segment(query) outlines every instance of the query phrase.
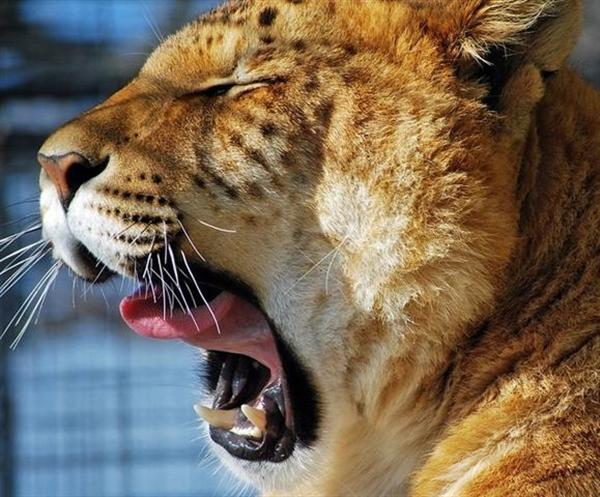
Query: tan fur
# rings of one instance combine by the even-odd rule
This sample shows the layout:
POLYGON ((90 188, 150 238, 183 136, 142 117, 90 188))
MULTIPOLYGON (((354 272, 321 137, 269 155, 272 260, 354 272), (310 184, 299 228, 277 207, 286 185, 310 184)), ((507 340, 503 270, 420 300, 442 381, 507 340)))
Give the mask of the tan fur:
MULTIPOLYGON (((95 206, 80 207, 128 225, 122 215, 142 210, 171 221, 178 216, 207 261, 252 285, 283 337, 310 372, 322 401, 319 440, 282 474, 254 481, 269 495, 464 497, 496 496, 593 497, 600 495, 600 228, 600 96, 563 64, 576 39, 580 8, 578 0, 259 0, 230 3, 169 38, 150 58, 138 77, 111 99, 57 131, 41 149, 49 155, 75 150, 87 156, 111 155, 111 164, 97 187, 95 206), (495 109, 485 104, 491 87, 479 76, 499 50, 509 55, 495 109), (241 93, 205 99, 192 93, 233 77, 241 93), (246 91, 244 84, 258 81, 266 85, 246 91), (212 230, 196 219, 237 233, 212 230), (141 191, 148 199, 134 200, 141 191)), ((95 255, 119 271, 128 273, 127 258, 99 251, 95 255)), ((161 234, 160 221, 149 225, 145 234, 161 234)), ((93 233, 87 246, 103 242, 102 234, 93 233)), ((171 222, 168 234, 181 234, 176 222, 171 222)))

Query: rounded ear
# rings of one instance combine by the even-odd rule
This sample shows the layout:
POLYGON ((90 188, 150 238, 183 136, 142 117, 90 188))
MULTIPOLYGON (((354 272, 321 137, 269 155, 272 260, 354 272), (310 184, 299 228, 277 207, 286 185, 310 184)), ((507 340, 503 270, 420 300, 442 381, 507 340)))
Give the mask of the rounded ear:
POLYGON ((576 43, 580 31, 581 11, 581 0, 497 0, 461 1, 451 1, 462 14, 462 19, 457 20, 462 23, 453 44, 458 56, 490 63, 494 61, 487 58, 500 48, 505 52, 505 56, 512 58, 520 64, 531 63, 538 67, 541 71, 550 72, 558 70, 563 64, 576 43))
POLYGON ((519 68, 527 65, 535 67, 544 75, 557 71, 564 63, 576 43, 580 31, 581 11, 581 0, 407 0, 420 11, 424 22, 434 34, 440 38, 449 56, 455 63, 460 77, 478 80, 488 84, 490 105, 499 98, 503 88, 510 78, 519 68))

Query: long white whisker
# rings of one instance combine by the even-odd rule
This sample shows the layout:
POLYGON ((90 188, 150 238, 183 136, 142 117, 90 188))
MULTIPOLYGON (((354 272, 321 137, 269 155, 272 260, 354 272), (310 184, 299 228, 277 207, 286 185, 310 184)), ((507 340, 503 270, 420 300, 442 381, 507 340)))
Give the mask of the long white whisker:
POLYGON ((164 245, 164 264, 167 264, 168 260, 168 245, 169 247, 167 228, 166 223, 163 222, 163 235, 165 247, 164 245))
POLYGON ((0 272, 0 276, 13 271, 19 267, 29 263, 37 257, 38 257, 44 247, 42 247, 42 250, 38 250, 34 253, 28 256, 24 259, 18 261, 14 261, 0 272))
POLYGON ((199 294, 203 302, 206 306, 214 322, 217 329, 218 334, 221 334, 221 330, 217 318, 200 288, 200 287, 194 275, 188 262, 184 252, 182 250, 181 253, 185 265, 199 294))
MULTIPOLYGON (((29 317, 22 327, 16 338, 15 338, 9 347, 14 350, 18 345, 25 333, 34 317, 39 314, 45 301, 52 284, 56 279, 62 265, 62 261, 56 261, 52 268, 44 288, 41 293, 36 304, 32 309, 29 317)), ((18 320, 15 324, 15 327, 18 323, 18 320)))
POLYGON ((329 293, 329 279, 331 270, 336 259, 339 254, 342 247, 348 239, 350 235, 347 235, 336 248, 334 253, 328 265, 325 278, 325 292, 327 296, 329 293))
POLYGON ((169 252, 172 263, 172 267, 173 267, 176 284, 179 288, 180 285, 178 273, 178 268, 175 259, 173 251, 171 246, 169 246, 169 252))
MULTIPOLYGON (((166 307, 167 303, 167 294, 166 285, 164 280, 163 271, 160 255, 157 256, 158 267, 160 274, 153 272, 159 279, 161 283, 163 303, 163 317, 166 321, 167 311, 166 307)), ((171 313, 173 310, 172 299, 171 302, 171 313)))
POLYGON ((0 288, 0 298, 2 297, 9 291, 34 267, 47 255, 51 252, 52 248, 46 248, 46 246, 42 246, 34 255, 30 256, 33 261, 31 264, 27 265, 21 267, 4 282, 0 288))
POLYGON ((42 227, 42 223, 36 223, 31 225, 20 232, 9 236, 0 240, 0 252, 5 250, 16 241, 26 235, 30 233, 34 232, 38 230, 42 227))
POLYGON ((181 212, 203 226, 207 227, 220 232, 227 233, 232 233, 230 234, 237 233, 237 231, 233 229, 231 229, 223 228, 210 223, 198 218, 183 209, 180 208, 181 212))
POLYGON ((35 298, 40 290, 51 275, 53 270, 56 265, 56 263, 48 269, 44 275, 40 280, 34 287, 30 294, 21 305, 15 313, 10 321, 6 326, 3 331, 0 335, 0 340, 2 340, 10 327, 17 326, 35 298))
MULTIPOLYGON (((162 285, 167 288, 168 292, 170 293, 171 311, 171 316, 173 315, 174 309, 174 304, 176 303, 183 309, 185 305, 179 298, 174 291, 172 286, 167 283, 164 279, 164 276, 162 277, 157 274, 157 275, 161 280, 162 285)), ((171 279, 173 277, 168 273, 166 273, 171 279)))
POLYGON ((0 259, 0 263, 15 257, 41 244, 48 243, 46 240, 41 239, 17 250, 7 255, 0 259))
MULTIPOLYGON (((197 330, 200 331, 199 326, 192 312, 186 299, 185 294, 181 288, 181 287, 177 278, 177 282, 174 277, 167 271, 167 276, 172 280, 175 285, 175 287, 179 292, 182 298, 182 302, 178 300, 182 308, 184 308, 194 323, 197 330)), ((174 266, 176 273, 178 268, 174 266)))
POLYGON ((181 222, 180 220, 177 220, 184 234, 191 246, 195 252, 201 259, 202 261, 206 262, 206 260, 202 254, 199 251, 192 240, 184 226, 181 222))
POLYGON ((338 247, 335 247, 324 256, 307 271, 296 280, 293 285, 284 291, 284 295, 288 293, 294 288, 303 280, 313 272, 320 265, 337 250, 338 247))
POLYGON ((160 43, 164 42, 164 38, 158 26, 152 19, 151 12, 145 2, 142 1, 144 18, 159 42, 160 43))
POLYGON ((88 292, 90 291, 99 280, 104 271, 108 268, 106 264, 102 263, 103 267, 102 268, 96 276, 92 283, 87 287, 82 295, 82 297, 86 297, 88 292))

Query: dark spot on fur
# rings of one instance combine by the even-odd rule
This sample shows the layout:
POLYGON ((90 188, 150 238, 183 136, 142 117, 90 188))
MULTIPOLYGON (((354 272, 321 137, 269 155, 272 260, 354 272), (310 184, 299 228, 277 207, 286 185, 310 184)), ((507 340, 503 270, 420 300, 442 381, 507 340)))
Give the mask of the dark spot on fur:
POLYGON ((126 178, 126 182, 131 182, 132 180, 131 176, 127 176, 126 178))
POLYGON ((112 191, 113 195, 119 195, 120 191, 119 189, 115 189, 112 191))
POLYGON ((302 40, 295 40, 292 45, 295 50, 298 51, 302 52, 303 51, 306 49, 306 43, 302 40))
POLYGON ((349 69, 342 74, 342 78, 345 84, 347 85, 351 85, 360 79, 360 75, 357 70, 349 69))
POLYGON ((268 26, 272 25, 277 15, 277 9, 270 7, 266 7, 259 15, 259 24, 262 26, 268 26))
POLYGON ((231 144, 237 147, 242 147, 243 145, 243 141, 241 136, 237 134, 235 134, 230 137, 231 144))
POLYGON ((122 197, 125 199, 129 199, 131 197, 131 193, 129 192, 123 192, 122 197))
POLYGON ((246 214, 242 216, 242 217, 245 223, 255 226, 257 223, 256 217, 252 215, 248 214, 246 214))
POLYGON ((141 173, 139 177, 141 181, 145 181, 146 179, 146 175, 145 173, 141 173))
POLYGON ((316 110, 316 116, 319 120, 322 125, 328 126, 331 120, 332 115, 334 110, 334 105, 333 101, 329 100, 318 106, 316 110))
POLYGON ((298 172, 293 175, 293 180, 294 182, 299 184, 304 185, 308 184, 308 179, 306 175, 301 172, 298 172))
POLYGON ((302 4, 304 0, 287 0, 288 2, 289 3, 297 5, 302 4))
MULTIPOLYGON (((203 189, 206 187, 206 183, 204 180, 204 179, 197 175, 195 175, 194 178, 194 182, 199 188, 203 189)), ((161 198, 158 202, 163 201, 166 203, 165 199, 161 198)), ((159 205, 163 205, 165 204, 161 204, 159 205)))
POLYGON ((260 125, 260 131, 262 135, 266 138, 270 137, 276 134, 277 132, 277 127, 271 122, 266 122, 260 125))
POLYGON ((352 56, 357 54, 357 48, 353 45, 346 45, 344 48, 347 54, 352 55, 352 56))
POLYGON ((160 184, 162 182, 162 178, 161 176, 157 174, 153 174, 152 177, 152 181, 156 184, 160 184))
POLYGON ((135 214, 131 216, 131 220, 136 223, 140 221, 140 216, 136 214, 135 214))
POLYGON ((268 45, 268 44, 272 44, 274 42, 274 38, 270 36, 264 36, 260 38, 260 40, 261 42, 268 45))
POLYGON ((211 46, 213 42, 213 38, 212 36, 208 36, 206 40, 206 44, 208 48, 209 47, 211 46))
POLYGON ((145 197, 143 194, 136 194, 135 196, 136 200, 141 201, 143 201, 145 197))
POLYGON ((313 92, 319 89, 319 82, 316 80, 311 80, 306 83, 305 82, 304 88, 309 92, 313 92))
POLYGON ((264 193, 260 185, 254 182, 254 183, 249 184, 247 190, 249 195, 257 199, 260 199, 264 197, 264 193))

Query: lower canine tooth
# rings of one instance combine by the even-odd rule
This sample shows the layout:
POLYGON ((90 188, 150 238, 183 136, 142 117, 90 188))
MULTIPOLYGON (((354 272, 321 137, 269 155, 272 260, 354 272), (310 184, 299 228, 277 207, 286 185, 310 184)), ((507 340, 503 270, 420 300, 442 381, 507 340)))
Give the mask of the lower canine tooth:
POLYGON ((255 426, 250 427, 246 427, 234 426, 230 431, 240 436, 252 438, 259 440, 263 438, 263 432, 255 426))
POLYGON ((262 432, 266 431, 267 422, 266 413, 263 411, 246 404, 241 405, 241 410, 248 420, 257 428, 262 432))
POLYGON ((196 404, 194 407, 195 412, 208 423, 212 426, 230 431, 235 425, 238 412, 238 409, 230 410, 211 409, 200 404, 196 404))

